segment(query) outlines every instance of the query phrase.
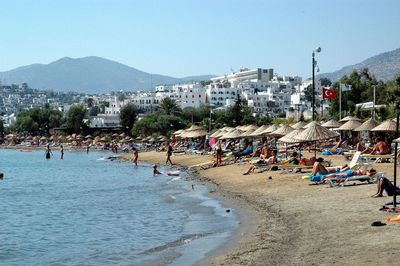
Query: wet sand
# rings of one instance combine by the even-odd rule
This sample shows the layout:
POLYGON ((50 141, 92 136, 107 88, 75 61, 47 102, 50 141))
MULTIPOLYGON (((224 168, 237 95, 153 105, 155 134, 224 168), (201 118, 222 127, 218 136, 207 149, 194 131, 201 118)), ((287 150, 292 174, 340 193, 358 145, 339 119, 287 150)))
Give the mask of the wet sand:
MULTIPOLYGON (((192 166, 211 161, 211 157, 199 155, 178 155, 171 158, 175 164, 197 170, 198 178, 209 182, 215 189, 215 194, 237 210, 242 225, 230 241, 199 264, 206 265, 332 265, 360 265, 395 264, 398 259, 400 224, 393 222, 381 227, 370 226, 375 221, 386 223, 386 217, 393 217, 398 215, 379 211, 384 203, 392 200, 392 197, 372 198, 376 191, 376 184, 352 182, 347 187, 330 188, 326 185, 310 185, 310 181, 300 178, 306 174, 284 174, 280 171, 271 171, 246 175, 241 174, 249 168, 249 164, 235 164, 203 170, 192 166)), ((147 152, 139 154, 139 161, 163 164, 166 158, 164 152, 147 152)), ((374 163, 373 167, 385 173, 389 179, 393 180, 393 163, 374 163)), ((332 161, 333 165, 341 165, 347 162, 343 156, 329 156, 325 158, 332 161)), ((306 153, 307 158, 312 156, 306 153)))

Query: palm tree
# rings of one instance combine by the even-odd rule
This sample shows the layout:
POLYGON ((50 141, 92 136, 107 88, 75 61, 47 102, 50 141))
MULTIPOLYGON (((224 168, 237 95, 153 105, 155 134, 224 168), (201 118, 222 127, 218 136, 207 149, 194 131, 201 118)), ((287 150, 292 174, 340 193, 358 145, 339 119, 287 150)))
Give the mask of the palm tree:
POLYGON ((160 112, 161 112, 166 115, 171 115, 176 114, 181 112, 181 110, 177 103, 174 99, 171 99, 170 97, 166 97, 160 101, 160 112))

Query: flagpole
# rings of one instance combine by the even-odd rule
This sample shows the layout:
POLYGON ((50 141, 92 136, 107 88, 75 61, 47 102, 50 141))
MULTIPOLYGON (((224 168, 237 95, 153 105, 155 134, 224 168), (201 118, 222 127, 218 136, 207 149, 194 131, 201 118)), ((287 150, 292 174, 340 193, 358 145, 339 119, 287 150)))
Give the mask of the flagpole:
POLYGON ((340 82, 339 85, 339 120, 341 120, 341 111, 342 113, 341 108, 341 88, 342 84, 340 82))

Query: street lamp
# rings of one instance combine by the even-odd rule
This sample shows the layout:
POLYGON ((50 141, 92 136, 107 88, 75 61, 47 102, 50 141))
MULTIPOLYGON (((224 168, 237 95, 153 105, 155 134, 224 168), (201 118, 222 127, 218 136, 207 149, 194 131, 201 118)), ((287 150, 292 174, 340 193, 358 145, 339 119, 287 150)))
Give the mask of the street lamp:
MULTIPOLYGON (((313 122, 315 119, 315 70, 317 66, 317 62, 315 59, 315 53, 317 53, 321 52, 321 47, 317 47, 317 48, 313 50, 312 55, 312 116, 313 122)), ((317 71, 319 71, 318 69, 317 71)))

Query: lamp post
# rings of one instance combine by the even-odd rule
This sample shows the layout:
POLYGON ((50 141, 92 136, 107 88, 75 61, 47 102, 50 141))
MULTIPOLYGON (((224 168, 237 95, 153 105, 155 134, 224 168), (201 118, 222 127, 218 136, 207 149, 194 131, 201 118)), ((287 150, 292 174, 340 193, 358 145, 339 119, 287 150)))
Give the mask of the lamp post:
POLYGON ((314 122, 315 118, 315 69, 317 65, 317 61, 315 59, 315 53, 317 53, 321 52, 321 48, 319 47, 317 47, 317 48, 313 50, 312 55, 312 119, 314 122))

